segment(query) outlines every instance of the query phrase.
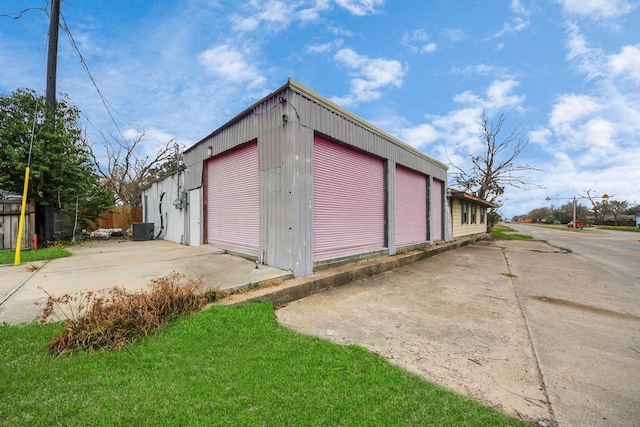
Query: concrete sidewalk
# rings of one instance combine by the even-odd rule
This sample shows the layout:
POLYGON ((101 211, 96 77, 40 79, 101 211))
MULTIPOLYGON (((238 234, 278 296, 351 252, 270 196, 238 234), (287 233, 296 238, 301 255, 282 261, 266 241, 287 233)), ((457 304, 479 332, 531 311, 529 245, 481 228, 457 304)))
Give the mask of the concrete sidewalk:
POLYGON ((0 266, 0 323, 5 322, 12 324, 29 322, 37 318, 47 297, 45 291, 53 295, 71 294, 81 291, 94 291, 116 287, 132 290, 145 289, 151 279, 164 276, 174 271, 196 278, 202 277, 205 288, 230 289, 272 279, 288 279, 293 275, 289 272, 266 266, 257 267, 253 261, 228 254, 221 250, 207 245, 196 247, 182 245, 162 240, 140 241, 120 240, 94 240, 68 249, 74 254, 70 257, 55 259, 44 262, 24 263, 19 266, 0 266))
MULTIPOLYGON (((417 374, 523 419, 563 426, 640 426, 640 296, 634 290, 638 286, 600 270, 579 257, 540 242, 498 241, 475 244, 371 277, 357 279, 345 286, 291 302, 277 311, 279 321, 295 330, 340 343, 360 345, 417 374)), ((280 303, 289 292, 271 292, 262 297, 280 303)), ((249 294, 240 299, 254 299, 249 294)))

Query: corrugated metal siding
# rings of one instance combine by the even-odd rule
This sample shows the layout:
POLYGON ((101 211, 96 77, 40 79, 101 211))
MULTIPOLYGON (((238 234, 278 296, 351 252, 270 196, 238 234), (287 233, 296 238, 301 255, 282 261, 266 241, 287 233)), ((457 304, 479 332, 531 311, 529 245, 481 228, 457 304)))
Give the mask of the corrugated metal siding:
POLYGON ((187 167, 187 172, 185 184, 187 191, 202 186, 203 174, 203 163, 208 157, 208 147, 212 148, 212 157, 244 144, 249 141, 259 138, 264 134, 283 127, 282 116, 286 111, 286 104, 282 104, 279 100, 283 93, 277 93, 272 97, 263 100, 245 112, 243 117, 230 124, 224 126, 184 152, 184 160, 187 167))
POLYGON ((364 128, 359 124, 298 93, 293 92, 289 103, 295 107, 299 114, 301 124, 339 141, 379 157, 393 161, 401 165, 446 182, 446 168, 428 159, 392 142, 388 139, 369 130, 364 128))
POLYGON ((285 142, 285 167, 287 171, 286 175, 289 179, 290 186, 288 190, 290 198, 286 208, 290 216, 289 228, 282 231, 290 235, 293 271, 296 276, 312 274, 314 262, 313 251, 313 163, 314 133, 312 129, 299 126, 290 126, 288 137, 285 142))
POLYGON ((427 241, 427 178, 426 176, 402 167, 397 167, 396 172, 395 187, 396 191, 395 196, 395 239, 398 246, 427 241))
POLYGON ((155 182, 149 187, 143 191, 143 201, 146 197, 144 217, 146 222, 154 223, 154 234, 157 238, 178 243, 185 243, 185 227, 186 209, 177 209, 173 202, 179 197, 178 180, 182 181, 182 177, 178 178, 178 175, 174 173, 159 181, 155 182))
POLYGON ((313 233, 314 259, 320 259, 380 249, 384 247, 384 224, 385 208, 384 185, 384 162, 379 159, 317 136, 314 141, 313 160, 314 195, 313 206, 313 233))
POLYGON ((258 145, 254 142, 210 160, 207 167, 207 233, 208 243, 221 248, 234 250, 252 255, 258 256, 260 233, 260 216, 259 205, 260 195, 258 161, 258 145))
POLYGON ((259 140, 260 186, 260 199, 261 213, 260 217, 261 241, 261 261, 269 265, 289 269, 291 264, 290 243, 289 233, 282 232, 290 222, 290 211, 286 208, 289 201, 287 190, 287 181, 284 176, 284 158, 282 145, 283 137, 283 126, 264 134, 259 140))
MULTIPOLYGON (((292 270, 296 276, 311 274, 313 270, 313 144, 315 131, 332 139, 387 160, 386 165, 397 164, 446 182, 446 167, 434 160, 420 154, 383 133, 376 132, 343 110, 323 101, 321 97, 309 95, 307 91, 298 89, 300 85, 286 85, 244 111, 185 152, 185 188, 191 190, 203 187, 203 164, 208 158, 207 149, 210 145, 215 156, 257 138, 259 149, 260 215, 260 231, 259 255, 269 265, 292 270), (284 114, 288 116, 285 124, 283 120, 284 114)), ((393 243, 395 229, 392 216, 388 219, 387 244, 393 243)), ((387 189, 388 200, 393 203, 394 187, 387 189)), ((395 168, 387 170, 387 180, 395 176, 395 168)), ((394 212, 394 205, 387 206, 387 215, 394 212)), ((208 194, 203 193, 203 203, 207 202, 208 194)), ((390 253, 395 249, 390 247, 390 253)))
POLYGON ((288 125, 301 125, 321 133, 378 157, 394 161, 401 165, 446 182, 446 168, 405 147, 398 145, 387 138, 363 127, 357 122, 334 111, 305 96, 290 89, 285 89, 258 104, 250 111, 245 112, 245 116, 216 132, 185 152, 185 161, 189 170, 186 183, 187 190, 199 187, 202 181, 202 161, 207 158, 207 147, 211 146, 214 156, 261 135, 277 127, 283 127, 282 114, 288 114, 288 125), (280 102, 280 98, 287 99, 284 103, 280 102))
POLYGON ((432 206, 431 211, 432 241, 441 241, 444 239, 443 230, 443 218, 444 182, 433 178, 432 188, 430 193, 432 206))

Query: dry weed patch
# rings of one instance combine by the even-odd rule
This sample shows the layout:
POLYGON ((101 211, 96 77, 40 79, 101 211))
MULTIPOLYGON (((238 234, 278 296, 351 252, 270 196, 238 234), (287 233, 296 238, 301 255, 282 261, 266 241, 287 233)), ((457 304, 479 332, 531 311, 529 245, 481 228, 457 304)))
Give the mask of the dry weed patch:
POLYGON ((62 333, 49 342, 48 346, 51 352, 58 355, 78 349, 93 351, 101 349, 119 349, 141 336, 146 335, 174 319, 185 314, 199 310, 205 305, 207 298, 202 289, 202 280, 189 278, 174 271, 169 275, 151 280, 148 292, 129 292, 117 287, 107 291, 81 293, 77 295, 66 294, 59 296, 50 295, 40 317, 41 324, 55 318, 66 326, 62 333))

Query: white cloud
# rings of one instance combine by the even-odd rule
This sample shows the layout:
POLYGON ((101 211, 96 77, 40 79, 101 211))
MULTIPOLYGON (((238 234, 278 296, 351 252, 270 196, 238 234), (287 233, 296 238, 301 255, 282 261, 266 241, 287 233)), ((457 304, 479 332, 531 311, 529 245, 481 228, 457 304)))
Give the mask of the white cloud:
POLYGON ((356 16, 363 16, 376 13, 378 6, 384 5, 384 0, 323 0, 307 1, 257 0, 251 0, 243 6, 247 12, 246 16, 239 13, 234 14, 231 18, 234 30, 243 33, 256 31, 260 28, 265 28, 269 31, 277 32, 286 28, 296 21, 305 22, 313 22, 321 18, 321 14, 332 9, 332 2, 356 16))
POLYGON ((486 110, 491 113, 501 110, 510 109, 521 110, 525 97, 524 95, 516 95, 512 93, 513 89, 520 85, 515 79, 510 78, 501 80, 494 80, 485 91, 485 96, 483 97, 476 94, 471 91, 466 91, 453 97, 454 101, 468 106, 477 107, 486 110))
POLYGON ((500 66, 487 64, 477 64, 475 65, 469 65, 463 68, 454 67, 451 72, 455 74, 465 74, 492 75, 501 78, 511 78, 512 74, 508 72, 506 68, 500 66))
POLYGON ((350 94, 345 97, 334 98, 334 101, 346 106, 377 99, 382 95, 381 91, 387 88, 401 86, 406 69, 399 61, 376 58, 371 58, 361 55, 350 49, 345 48, 338 51, 334 57, 337 62, 345 66, 351 70, 349 74, 352 76, 350 84, 350 94))
POLYGON ((335 0, 336 4, 352 13, 354 15, 358 16, 362 16, 375 13, 377 12, 377 7, 384 5, 384 0, 335 0))
MULTIPOLYGON (((235 16, 232 19, 235 31, 246 32, 255 31, 261 24, 265 24, 267 28, 279 30, 288 26, 294 14, 296 5, 289 2, 285 2, 278 0, 269 0, 265 1, 255 0, 251 0, 247 6, 252 9, 251 14, 245 17, 235 16)), ((307 19, 310 17, 307 15, 307 19)))
POLYGON ((633 6, 630 5, 628 1, 624 0, 556 0, 568 13, 592 18, 596 19, 601 18, 614 18, 627 13, 633 10, 633 6))
POLYGON ((530 133, 531 141, 547 153, 549 161, 545 166, 551 173, 544 184, 556 191, 560 188, 564 195, 578 194, 590 188, 596 188, 600 191, 616 194, 620 200, 638 201, 638 193, 636 184, 640 178, 640 169, 635 154, 639 148, 640 120, 640 95, 638 91, 640 56, 638 46, 623 46, 617 54, 608 55, 601 49, 592 48, 576 26, 572 23, 568 36, 569 58, 576 63, 576 70, 593 84, 583 93, 568 93, 557 96, 549 116, 547 126, 530 133))
POLYGON ((514 17, 512 22, 507 22, 503 24, 503 28, 501 30, 489 37, 488 39, 499 38, 505 35, 512 35, 520 32, 529 27, 531 12, 520 0, 512 0, 511 5, 511 10, 516 16, 514 17))
POLYGON ((581 72, 585 73, 588 79, 603 77, 605 64, 602 51, 599 49, 589 47, 585 38, 577 25, 573 23, 567 24, 568 30, 568 38, 566 44, 569 51, 566 59, 578 61, 578 68, 581 72))
POLYGON ((297 17, 302 21, 314 21, 320 18, 320 13, 326 10, 330 9, 331 0, 316 0, 315 4, 308 8, 304 8, 300 9, 297 13, 297 17))
POLYGON ((418 148, 427 146, 436 141, 440 136, 440 134, 436 128, 430 124, 424 123, 417 126, 409 128, 404 128, 400 130, 401 139, 412 146, 418 148))
POLYGON ((553 108, 549 116, 549 124, 555 129, 562 129, 586 118, 600 111, 601 107, 598 100, 588 95, 564 94, 557 99, 553 108))
POLYGON ((307 47, 307 51, 313 53, 317 53, 322 54, 330 52, 335 50, 339 48, 343 44, 343 40, 335 40, 331 42, 323 43, 324 44, 311 45, 307 47))
POLYGON ((199 55, 199 62, 205 67, 208 72, 230 82, 237 83, 249 83, 252 87, 259 86, 264 83, 266 79, 261 75, 258 69, 247 60, 246 54, 237 50, 228 44, 225 44, 208 49, 199 55))
POLYGON ((437 47, 436 43, 429 41, 429 37, 426 31, 422 29, 412 30, 414 31, 405 32, 402 37, 402 44, 408 47, 411 52, 418 53, 432 53, 436 51, 437 47))
POLYGON ((464 31, 460 29, 446 29, 442 31, 443 36, 447 39, 452 42, 458 42, 464 40, 466 36, 465 35, 464 31))
POLYGON ((625 78, 639 85, 640 85, 640 44, 633 46, 624 46, 621 50, 620 54, 608 56, 608 64, 613 76, 618 77, 625 78))

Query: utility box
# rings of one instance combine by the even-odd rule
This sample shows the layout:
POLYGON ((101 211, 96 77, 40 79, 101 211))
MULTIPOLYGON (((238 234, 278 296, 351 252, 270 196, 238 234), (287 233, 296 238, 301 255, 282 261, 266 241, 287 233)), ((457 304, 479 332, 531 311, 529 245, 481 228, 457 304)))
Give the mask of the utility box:
POLYGON ((132 223, 132 233, 134 241, 143 241, 152 240, 154 237, 154 223, 146 223, 140 222, 142 223, 132 223))

